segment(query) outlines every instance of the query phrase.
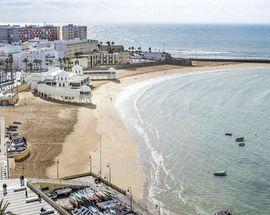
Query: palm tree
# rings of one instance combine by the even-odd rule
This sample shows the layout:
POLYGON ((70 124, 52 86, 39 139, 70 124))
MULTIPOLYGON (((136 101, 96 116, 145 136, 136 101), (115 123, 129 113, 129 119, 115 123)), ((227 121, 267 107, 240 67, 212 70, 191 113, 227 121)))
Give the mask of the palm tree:
POLYGON ((1 198, 0 205, 0 214, 3 215, 15 215, 15 214, 9 211, 7 211, 8 205, 9 207, 10 203, 6 201, 5 203, 3 198, 2 200, 1 198))
POLYGON ((101 44, 99 42, 97 45, 98 51, 101 51, 101 44))
POLYGON ((2 67, 3 64, 4 66, 4 61, 2 60, 0 60, 0 82, 1 84, 4 80, 4 75, 2 67))
POLYGON ((107 41, 106 43, 108 47, 109 48, 107 48, 109 53, 111 53, 111 45, 110 41, 107 41))
POLYGON ((25 62, 25 66, 26 72, 27 74, 28 63, 29 61, 26 57, 23 61, 24 64, 25 62))
POLYGON ((103 42, 100 42, 100 46, 101 50, 100 51, 104 50, 103 49, 102 44, 103 46, 103 42))
POLYGON ((30 70, 30 74, 33 70, 33 63, 31 62, 27 64, 29 65, 28 66, 30 70))
POLYGON ((61 69, 63 69, 63 63, 62 65, 63 59, 59 57, 58 60, 60 68, 61 69))
POLYGON ((35 69, 37 72, 38 68, 39 60, 38 59, 34 59, 33 62, 35 65, 35 69))
POLYGON ((4 62, 5 70, 6 76, 9 72, 9 60, 7 57, 4 62))
POLYGON ((66 65, 67 63, 67 65, 66 67, 68 72, 70 69, 70 67, 71 61, 69 57, 66 57, 65 60, 66 65))
POLYGON ((11 80, 13 80, 13 67, 12 69, 13 63, 13 56, 14 55, 10 54, 9 53, 8 58, 9 69, 11 73, 11 80))
POLYGON ((39 59, 38 62, 39 66, 39 70, 41 70, 42 60, 39 59))
POLYGON ((53 60, 51 59, 49 59, 49 65, 52 66, 53 62, 53 60))
POLYGON ((111 42, 112 48, 112 53, 114 53, 114 52, 115 46, 114 48, 115 43, 113 42, 111 42))

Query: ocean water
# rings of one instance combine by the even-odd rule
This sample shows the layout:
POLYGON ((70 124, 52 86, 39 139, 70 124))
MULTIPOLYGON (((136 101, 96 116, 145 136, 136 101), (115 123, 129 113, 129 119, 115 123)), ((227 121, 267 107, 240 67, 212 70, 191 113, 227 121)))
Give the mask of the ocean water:
POLYGON ((139 46, 146 50, 151 47, 153 51, 163 50, 163 43, 164 45, 164 50, 171 53, 174 57, 187 57, 210 58, 259 58, 270 59, 270 25, 225 25, 181 24, 97 24, 88 24, 88 37, 94 39, 101 41, 105 44, 106 41, 113 41, 117 44, 124 44, 126 48, 134 46, 136 50, 139 46))
POLYGON ((203 71, 199 73, 172 75, 136 83, 128 87, 121 92, 115 104, 127 128, 137 141, 139 162, 143 167, 146 177, 146 196, 150 203, 161 204, 161 214, 209 215, 220 209, 229 208, 237 215, 243 214, 248 215, 270 215, 270 209, 270 86, 270 67, 268 68, 253 68, 213 72, 203 71), (234 139, 241 136, 246 137, 246 146, 240 148, 234 139), (213 171, 226 170, 228 175, 222 178, 213 176, 213 171), (230 132, 234 135, 230 137, 225 136, 224 132, 230 132))

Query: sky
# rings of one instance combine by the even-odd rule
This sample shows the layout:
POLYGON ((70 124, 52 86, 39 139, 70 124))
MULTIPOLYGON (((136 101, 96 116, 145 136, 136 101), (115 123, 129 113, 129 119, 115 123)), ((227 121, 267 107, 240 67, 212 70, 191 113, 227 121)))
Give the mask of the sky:
POLYGON ((96 23, 100 22, 105 23, 263 23, 265 24, 270 22, 270 0, 0 0, 0 23, 65 23, 96 23))

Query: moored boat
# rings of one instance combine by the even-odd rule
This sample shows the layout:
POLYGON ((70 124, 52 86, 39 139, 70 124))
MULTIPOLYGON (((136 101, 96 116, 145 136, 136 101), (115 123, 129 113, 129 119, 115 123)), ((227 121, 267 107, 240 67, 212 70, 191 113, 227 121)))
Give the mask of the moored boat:
POLYGON ((227 172, 225 171, 217 171, 219 172, 215 172, 214 175, 215 176, 226 176, 227 174, 227 172))

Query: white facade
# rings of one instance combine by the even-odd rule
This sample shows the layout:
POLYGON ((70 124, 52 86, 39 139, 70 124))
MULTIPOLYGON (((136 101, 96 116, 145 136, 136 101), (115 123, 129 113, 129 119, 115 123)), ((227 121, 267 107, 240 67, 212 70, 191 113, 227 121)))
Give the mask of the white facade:
POLYGON ((67 72, 58 68, 51 70, 47 72, 39 73, 31 73, 31 90, 37 93, 40 97, 48 99, 53 99, 67 102, 84 103, 91 103, 91 90, 89 86, 90 78, 82 74, 76 74, 78 67, 74 67, 72 72, 67 72))
POLYGON ((160 52, 144 52, 142 56, 143 56, 143 59, 157 61, 161 61, 165 60, 166 57, 164 53, 160 52))

